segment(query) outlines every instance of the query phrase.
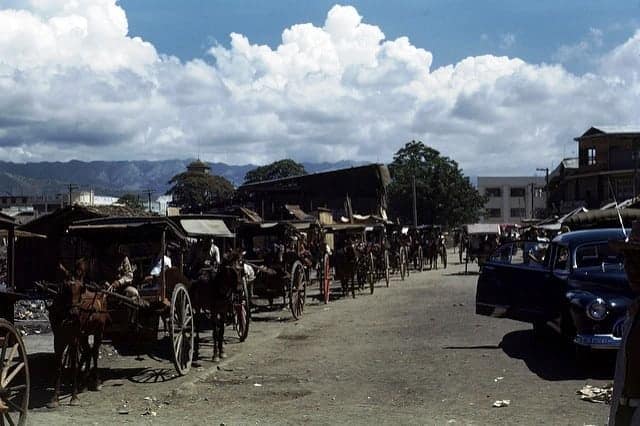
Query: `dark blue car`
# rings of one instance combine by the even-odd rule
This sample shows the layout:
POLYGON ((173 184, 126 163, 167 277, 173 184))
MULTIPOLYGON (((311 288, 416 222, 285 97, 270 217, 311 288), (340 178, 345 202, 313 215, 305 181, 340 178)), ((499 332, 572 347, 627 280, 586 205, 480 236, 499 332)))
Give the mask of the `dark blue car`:
POLYGON ((622 228, 576 231, 559 235, 550 242, 512 242, 500 246, 483 266, 477 285, 476 300, 476 314, 507 318, 532 323, 535 329, 540 331, 552 328, 583 349, 616 349, 620 343, 625 313, 633 298, 623 267, 622 256, 609 248, 609 241, 625 239, 622 228))

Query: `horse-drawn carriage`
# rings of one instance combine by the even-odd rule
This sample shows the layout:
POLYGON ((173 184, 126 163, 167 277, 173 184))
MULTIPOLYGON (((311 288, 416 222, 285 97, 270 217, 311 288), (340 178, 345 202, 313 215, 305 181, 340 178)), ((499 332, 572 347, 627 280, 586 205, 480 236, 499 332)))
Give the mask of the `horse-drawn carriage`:
POLYGON ((284 306, 288 305, 294 319, 299 319, 303 314, 310 275, 310 270, 313 264, 311 253, 306 246, 303 233, 291 222, 273 222, 271 223, 241 223, 237 230, 237 237, 245 254, 245 262, 253 267, 256 272, 256 277, 249 289, 250 295, 268 299, 271 306, 275 298, 282 298, 284 306))
POLYGON ((369 248, 365 238, 365 232, 366 226, 359 224, 334 224, 327 227, 327 232, 333 235, 334 248, 332 259, 335 271, 335 278, 340 281, 342 289, 343 296, 345 296, 350 292, 355 299, 355 289, 363 290, 366 283, 369 284, 370 292, 373 293, 375 278, 375 271, 373 254, 369 248))
POLYGON ((440 225, 421 225, 416 229, 419 233, 421 245, 423 249, 424 257, 424 266, 428 263, 430 269, 437 269, 439 261, 446 270, 447 264, 447 258, 446 237, 440 225))
POLYGON ((15 239, 22 237, 42 237, 37 235, 16 230, 16 225, 11 221, 0 217, 0 248, 2 252, 0 259, 0 424, 12 424, 25 425, 29 406, 30 382, 28 360, 25 346, 21 335, 13 325, 14 317, 13 307, 16 301, 27 298, 26 294, 22 293, 15 282, 15 239))
POLYGON ((467 269, 468 263, 477 260, 478 265, 481 267, 487 259, 493 252, 497 248, 501 231, 499 224, 468 224, 463 226, 463 233, 462 240, 464 241, 466 254, 465 259, 465 272, 467 269))
POLYGON ((409 247, 408 240, 409 242, 408 232, 409 228, 398 224, 389 223, 385 225, 387 238, 389 246, 389 261, 391 272, 400 274, 402 280, 409 275, 409 258, 408 251, 409 247))
POLYGON ((390 281, 390 255, 389 251, 390 245, 386 233, 386 226, 382 223, 379 224, 367 225, 365 229, 365 240, 371 248, 373 259, 375 277, 374 281, 385 280, 386 285, 388 288, 390 281))
POLYGON ((165 217, 112 217, 79 221, 69 227, 69 235, 73 240, 78 256, 86 262, 87 267, 85 281, 91 283, 87 288, 95 293, 106 296, 111 321, 104 335, 116 345, 134 346, 156 343, 159 331, 170 337, 172 360, 178 374, 184 375, 190 371, 194 352, 194 310, 189 292, 190 281, 184 274, 184 256, 190 244, 189 237, 181 227, 165 217), (123 265, 130 264, 132 280, 125 279, 125 288, 114 286, 123 274, 123 265))

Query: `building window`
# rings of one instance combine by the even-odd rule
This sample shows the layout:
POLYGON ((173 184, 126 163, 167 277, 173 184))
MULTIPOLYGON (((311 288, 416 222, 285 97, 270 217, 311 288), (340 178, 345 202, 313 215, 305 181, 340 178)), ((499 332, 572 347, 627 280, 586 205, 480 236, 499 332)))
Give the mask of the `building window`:
POLYGON ((542 187, 535 187, 534 190, 534 196, 537 198, 542 198, 544 195, 544 188, 542 187))
POLYGON ((525 195, 525 188, 521 187, 517 187, 515 188, 511 188, 510 191, 510 196, 513 197, 524 197, 525 195))
POLYGON ((588 148, 587 153, 587 165, 595 165, 596 163, 596 149, 592 147, 593 148, 588 148))
POLYGON ((497 187, 499 188, 486 188, 485 191, 485 195, 488 197, 501 197, 501 188, 497 187))
POLYGON ((525 208, 511 208, 510 211, 510 216, 514 218, 519 217, 524 217, 526 216, 526 212, 525 208))
POLYGON ((486 209, 487 213, 487 216, 490 218, 501 218, 502 216, 501 209, 499 208, 488 208, 490 209, 486 209))

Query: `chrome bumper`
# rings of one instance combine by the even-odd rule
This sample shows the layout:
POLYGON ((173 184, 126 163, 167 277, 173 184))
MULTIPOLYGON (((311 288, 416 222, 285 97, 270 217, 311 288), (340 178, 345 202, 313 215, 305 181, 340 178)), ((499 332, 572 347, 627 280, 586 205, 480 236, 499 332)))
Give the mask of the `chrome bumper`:
POLYGON ((602 349, 615 350, 619 348, 621 343, 622 339, 616 337, 611 334, 599 334, 593 335, 583 334, 579 334, 574 338, 574 342, 576 345, 588 347, 594 349, 602 349))

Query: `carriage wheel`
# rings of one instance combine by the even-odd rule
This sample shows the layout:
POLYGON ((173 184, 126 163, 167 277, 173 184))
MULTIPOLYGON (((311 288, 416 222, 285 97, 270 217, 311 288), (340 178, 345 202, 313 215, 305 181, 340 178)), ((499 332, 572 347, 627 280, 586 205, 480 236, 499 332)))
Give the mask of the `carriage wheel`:
POLYGON ((323 267, 322 283, 323 289, 323 293, 324 303, 327 304, 330 298, 330 287, 331 283, 330 270, 330 258, 328 253, 325 253, 322 267, 323 267))
POLYGON ((249 295, 246 281, 243 278, 243 286, 238 298, 234 304, 234 327, 239 338, 240 342, 244 342, 248 336, 250 321, 249 299, 249 295))
POLYGON ((400 257, 399 261, 400 265, 400 270, 401 280, 405 280, 406 270, 406 255, 404 247, 403 246, 400 250, 400 257))
POLYGON ((389 258, 389 254, 388 250, 384 250, 384 269, 385 267, 384 275, 386 283, 386 286, 389 287, 390 279, 390 269, 389 258))
POLYGON ((373 294, 374 292, 375 278, 374 273, 375 275, 375 267, 372 253, 369 253, 369 265, 368 278, 370 289, 370 294, 373 294))
POLYGON ((189 295, 186 287, 182 284, 176 284, 173 291, 171 301, 169 324, 170 336, 172 344, 173 356, 173 361, 177 372, 181 375, 185 375, 189 372, 193 358, 194 346, 194 318, 193 311, 189 295))
POLYGON ((292 277, 290 287, 290 293, 289 297, 290 307, 294 319, 299 319, 303 314, 306 295, 306 280, 303 265, 297 260, 292 267, 292 277))
POLYGON ((408 255, 408 252, 405 248, 405 263, 406 261, 405 270, 405 275, 408 277, 410 274, 410 264, 411 260, 408 255))
POLYGON ((11 425, 17 424, 22 425, 26 424, 29 402, 30 380, 26 350, 21 336, 11 323, 0 318, 0 343, 1 347, 0 362, 0 423, 4 425, 5 421, 11 425))
POLYGON ((419 246, 418 249, 418 256, 419 266, 419 270, 421 273, 424 269, 424 259, 423 250, 421 246, 419 246))

